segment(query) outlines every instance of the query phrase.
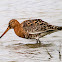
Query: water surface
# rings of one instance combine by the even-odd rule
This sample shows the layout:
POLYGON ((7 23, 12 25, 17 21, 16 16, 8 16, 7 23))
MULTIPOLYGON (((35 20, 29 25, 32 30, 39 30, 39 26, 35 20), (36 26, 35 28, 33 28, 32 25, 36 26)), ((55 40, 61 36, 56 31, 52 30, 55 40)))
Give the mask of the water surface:
MULTIPOLYGON (((36 44, 36 40, 32 39, 33 40, 20 38, 19 37, 15 35, 14 30, 9 30, 6 34, 5 36, 0 39, 0 62, 30 62, 28 61, 33 62, 61 62, 62 60, 62 58, 60 58, 59 51, 61 52, 61 56, 62 54, 62 49, 61 44, 62 46, 61 42, 62 44, 62 31, 59 31, 46 36, 40 39, 42 44, 36 44), (49 51, 50 55, 48 53, 49 51), (51 54, 52 58, 50 56, 51 54)), ((8 25, 8 22, 12 19, 17 19, 20 23, 24 21, 25 20, 30 19, 34 19, 38 18, 37 19, 39 18, 51 24, 59 26, 62 26, 62 0, 1 0, 0 3, 0 35, 4 32, 8 25)))

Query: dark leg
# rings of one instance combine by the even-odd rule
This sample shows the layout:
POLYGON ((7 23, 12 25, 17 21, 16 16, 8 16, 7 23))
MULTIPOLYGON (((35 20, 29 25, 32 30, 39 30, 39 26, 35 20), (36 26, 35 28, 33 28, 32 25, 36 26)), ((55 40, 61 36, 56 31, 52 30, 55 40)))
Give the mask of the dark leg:
POLYGON ((36 39, 37 43, 41 44, 41 41, 38 39, 36 39))

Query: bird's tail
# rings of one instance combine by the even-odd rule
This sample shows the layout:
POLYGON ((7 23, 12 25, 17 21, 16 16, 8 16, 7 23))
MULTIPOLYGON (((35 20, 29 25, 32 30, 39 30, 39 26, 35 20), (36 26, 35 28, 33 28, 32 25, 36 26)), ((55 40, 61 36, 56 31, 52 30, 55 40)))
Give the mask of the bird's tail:
POLYGON ((61 30, 62 30, 62 26, 61 26, 56 29, 61 30))

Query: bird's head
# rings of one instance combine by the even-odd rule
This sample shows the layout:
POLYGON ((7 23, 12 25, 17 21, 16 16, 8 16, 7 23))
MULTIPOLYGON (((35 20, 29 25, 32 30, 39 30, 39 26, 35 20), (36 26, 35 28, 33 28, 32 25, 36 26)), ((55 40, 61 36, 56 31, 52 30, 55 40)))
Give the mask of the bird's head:
POLYGON ((7 28, 4 33, 0 36, 0 39, 9 29, 13 29, 20 23, 15 19, 11 19, 13 20, 10 20, 7 28))

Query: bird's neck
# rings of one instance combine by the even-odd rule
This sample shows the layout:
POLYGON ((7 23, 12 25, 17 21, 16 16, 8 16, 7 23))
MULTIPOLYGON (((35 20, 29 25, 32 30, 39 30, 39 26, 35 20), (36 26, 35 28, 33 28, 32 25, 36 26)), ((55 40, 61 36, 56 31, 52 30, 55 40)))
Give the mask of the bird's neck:
POLYGON ((25 37, 23 31, 23 27, 22 29, 21 24, 18 24, 14 29, 15 34, 20 37, 24 38, 25 37))

